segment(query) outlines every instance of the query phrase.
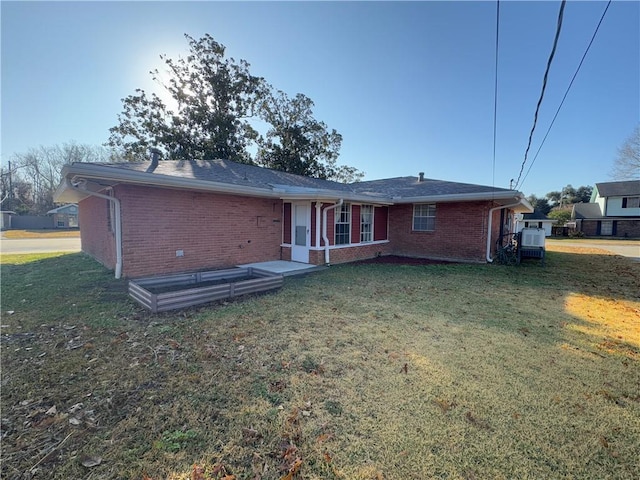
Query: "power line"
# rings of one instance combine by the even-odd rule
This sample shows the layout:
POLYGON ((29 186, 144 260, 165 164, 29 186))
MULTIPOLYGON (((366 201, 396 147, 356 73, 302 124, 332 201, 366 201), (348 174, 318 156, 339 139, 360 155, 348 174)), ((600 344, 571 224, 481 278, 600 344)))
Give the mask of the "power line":
POLYGON ((493 130, 493 152, 492 175, 492 186, 495 186, 495 177, 496 155, 496 143, 497 121, 497 105, 498 83, 498 69, 499 35, 499 24, 500 2, 501 1, 497 0, 496 13, 496 24, 495 47, 495 72, 494 95, 494 107, 493 130))
POLYGON ((578 73, 592 45, 605 16, 612 0, 609 0, 605 8, 589 43, 573 76, 569 85, 557 110, 543 139, 522 181, 523 184, 536 160, 541 149, 544 144, 549 133, 560 111, 578 73))
POLYGON ((535 110, 533 126, 530 132, 528 143, 518 177, 515 183, 514 190, 518 187, 527 159, 529 150, 531 146, 533 134, 535 130, 537 122, 540 107, 543 100, 551 64, 553 60, 557 46, 558 41, 561 30, 563 18, 563 14, 566 3, 566 0, 562 0, 558 16, 557 27, 552 49, 547 64, 543 80, 542 90, 535 110))

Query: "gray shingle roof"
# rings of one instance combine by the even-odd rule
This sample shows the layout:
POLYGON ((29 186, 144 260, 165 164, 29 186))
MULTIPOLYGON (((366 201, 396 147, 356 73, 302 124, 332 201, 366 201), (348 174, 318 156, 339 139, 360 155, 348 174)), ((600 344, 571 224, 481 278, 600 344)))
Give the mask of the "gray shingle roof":
MULTIPOLYGON (((224 160, 182 160, 178 161, 161 161, 152 172, 147 172, 152 162, 105 164, 74 163, 62 170, 69 179, 79 176, 114 182, 129 181, 133 183, 188 188, 222 191, 258 196, 278 196, 282 198, 311 198, 332 200, 342 198, 346 201, 384 203, 492 200, 505 203, 522 202, 523 193, 512 190, 479 185, 430 179, 420 180, 416 177, 403 177, 346 184, 332 181, 312 178, 224 160)), ((67 201, 78 201, 77 196, 65 195, 65 188, 62 183, 55 197, 67 201)), ((523 202, 523 209, 528 210, 527 204, 523 202)))
POLYGON ((425 196, 452 195, 480 193, 486 193, 489 195, 493 192, 509 192, 510 190, 502 188, 430 179, 425 179, 420 182, 418 177, 409 176, 386 179, 361 182, 352 184, 353 188, 357 191, 364 194, 366 193, 382 195, 393 198, 408 198, 425 196))
POLYGON ((534 210, 534 212, 532 213, 527 213, 523 215, 523 220, 529 221, 532 220, 553 220, 548 218, 548 217, 538 210, 534 210))
POLYGON ((573 208, 572 218, 577 219, 587 219, 602 218, 602 214, 600 209, 600 205, 596 203, 581 203, 579 204, 575 204, 573 208))
POLYGON ((598 192, 601 197, 622 196, 631 196, 640 195, 640 180, 633 180, 631 181, 624 181, 612 182, 596 183, 596 185, 598 192))
MULTIPOLYGON (((256 166, 237 163, 227 160, 180 160, 178 161, 160 161, 153 174, 171 176, 243 186, 270 189, 275 185, 316 189, 324 189, 350 192, 354 191, 347 184, 297 175, 264 168, 256 166)), ((144 172, 149 168, 150 162, 134 163, 100 164, 122 169, 126 169, 144 172)))

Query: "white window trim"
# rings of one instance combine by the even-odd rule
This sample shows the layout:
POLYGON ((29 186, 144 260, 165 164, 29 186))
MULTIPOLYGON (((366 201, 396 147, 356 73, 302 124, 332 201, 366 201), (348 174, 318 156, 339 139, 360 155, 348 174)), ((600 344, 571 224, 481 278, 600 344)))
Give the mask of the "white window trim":
POLYGON ((436 203, 419 203, 413 205, 412 226, 412 232, 434 232, 436 224, 436 214, 437 210, 436 203), (416 211, 416 207, 424 205, 432 206, 434 210, 434 216, 421 216, 417 218, 433 218, 433 229, 426 229, 424 230, 415 228, 416 211))
POLYGON ((352 221, 352 203, 345 202, 338 208, 334 209, 334 245, 351 245, 352 221), (338 225, 348 225, 348 239, 347 243, 337 243, 337 237, 338 235, 336 227, 338 225), (338 221, 342 215, 343 210, 344 206, 348 206, 348 222, 342 222, 338 221))
POLYGON ((375 209, 374 205, 368 204, 364 204, 360 206, 360 243, 362 244, 364 243, 368 244, 373 242, 374 238, 374 229, 375 209), (363 224, 364 226, 363 220, 362 211, 364 207, 370 208, 370 222, 367 224, 370 225, 370 229, 368 233, 370 236, 370 240, 363 240, 363 224))

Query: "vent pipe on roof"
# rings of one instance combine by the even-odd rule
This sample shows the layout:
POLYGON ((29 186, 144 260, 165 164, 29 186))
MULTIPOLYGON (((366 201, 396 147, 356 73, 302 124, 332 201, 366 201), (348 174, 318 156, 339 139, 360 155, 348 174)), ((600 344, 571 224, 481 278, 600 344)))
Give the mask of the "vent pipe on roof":
POLYGON ((151 163, 148 168, 147 167, 146 173, 153 173, 158 166, 159 160, 160 157, 162 152, 158 149, 154 147, 153 147, 149 149, 150 155, 151 163))
POLYGON ((419 172, 419 180, 417 181, 422 182, 424 181, 424 172, 419 172))

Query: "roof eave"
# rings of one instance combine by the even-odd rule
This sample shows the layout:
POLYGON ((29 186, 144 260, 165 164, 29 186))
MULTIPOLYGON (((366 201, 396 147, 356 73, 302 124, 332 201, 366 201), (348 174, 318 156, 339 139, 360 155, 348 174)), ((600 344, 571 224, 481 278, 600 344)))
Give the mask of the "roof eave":
POLYGON ((323 202, 336 202, 342 199, 343 201, 367 204, 386 205, 393 205, 392 201, 386 198, 359 195, 346 192, 323 190, 311 190, 307 192, 299 192, 291 193, 283 192, 280 197, 282 200, 289 201, 300 201, 307 200, 323 202))
MULTIPOLYGON (((154 173, 150 173, 86 164, 73 164, 63 167, 62 177, 70 179, 77 177, 88 179, 98 179, 111 182, 170 188, 185 189, 259 197, 280 198, 280 193, 270 189, 225 183, 212 181, 170 176, 154 173)), ((68 192, 66 183, 62 182, 54 195, 54 201, 66 201, 69 196, 64 194, 68 192)))
POLYGON ((521 201, 533 213, 533 208, 521 192, 513 191, 506 191, 502 192, 484 192, 460 194, 453 194, 433 195, 409 197, 395 197, 391 199, 397 204, 405 203, 436 203, 455 202, 478 201, 493 201, 505 204, 521 201))

